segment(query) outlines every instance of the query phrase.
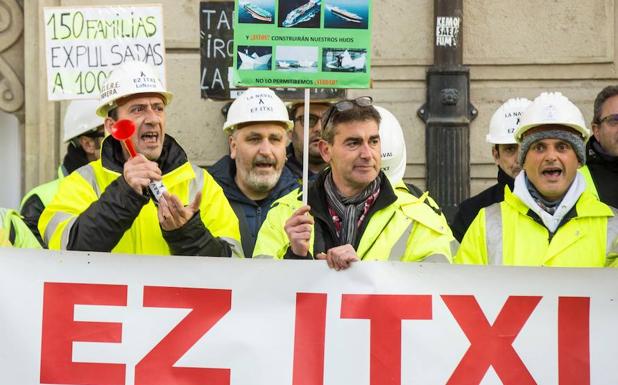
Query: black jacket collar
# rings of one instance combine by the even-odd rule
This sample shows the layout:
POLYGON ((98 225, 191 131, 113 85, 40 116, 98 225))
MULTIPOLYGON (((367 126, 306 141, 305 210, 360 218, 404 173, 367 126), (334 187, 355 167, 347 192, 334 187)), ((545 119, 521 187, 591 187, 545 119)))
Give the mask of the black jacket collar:
POLYGON ((514 179, 498 166, 498 172, 497 179, 498 183, 502 185, 503 186, 507 184, 512 192, 514 188, 514 179))
POLYGON ((590 165, 591 164, 602 164, 607 167, 614 170, 618 170, 618 157, 605 153, 602 148, 600 144, 593 135, 591 136, 586 146, 587 152, 587 156, 586 163, 590 165))

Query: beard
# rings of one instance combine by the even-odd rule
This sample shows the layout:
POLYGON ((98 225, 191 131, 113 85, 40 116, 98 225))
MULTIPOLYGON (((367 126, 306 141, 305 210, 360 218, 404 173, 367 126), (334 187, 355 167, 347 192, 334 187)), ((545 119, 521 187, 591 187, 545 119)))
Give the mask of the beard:
POLYGON ((317 154, 313 153, 310 150, 309 155, 309 163, 315 165, 321 165, 326 163, 319 152, 318 150, 317 154))
POLYGON ((258 155, 254 160, 252 166, 247 175, 247 183, 254 191, 262 193, 267 192, 273 189, 277 183, 281 175, 283 167, 277 165, 277 161, 258 155), (257 163, 266 164, 270 164, 275 167, 272 171, 265 174, 259 170, 256 165, 257 163))

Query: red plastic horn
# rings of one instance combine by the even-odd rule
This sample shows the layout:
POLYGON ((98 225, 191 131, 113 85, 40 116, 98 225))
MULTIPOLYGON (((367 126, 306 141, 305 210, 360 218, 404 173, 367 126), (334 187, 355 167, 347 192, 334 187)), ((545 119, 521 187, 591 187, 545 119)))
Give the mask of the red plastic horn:
POLYGON ((131 138, 134 133, 136 129, 135 124, 131 120, 125 119, 121 119, 114 123, 112 127, 111 134, 116 140, 123 142, 125 146, 131 157, 135 157, 137 154, 131 138))

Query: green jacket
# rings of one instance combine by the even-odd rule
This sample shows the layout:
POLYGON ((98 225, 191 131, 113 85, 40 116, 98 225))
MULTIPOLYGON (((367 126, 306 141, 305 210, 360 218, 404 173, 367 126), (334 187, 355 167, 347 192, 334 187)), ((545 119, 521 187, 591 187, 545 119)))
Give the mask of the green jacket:
POLYGON ((563 220, 562 224, 551 237, 547 228, 539 222, 538 218, 520 199, 506 187, 504 201, 482 209, 469 228, 455 257, 455 263, 527 266, 596 267, 615 266, 618 255, 618 219, 616 210, 600 202, 588 190, 584 191, 577 201, 575 206, 563 220))
POLYGON ((23 217, 24 221, 42 246, 47 247, 41 236, 38 229, 38 222, 43 211, 47 205, 49 205, 57 192, 60 184, 61 179, 65 177, 62 171, 62 165, 58 171, 58 178, 35 187, 26 194, 22 199, 20 206, 20 213, 23 217))
POLYGON ((4 208, 0 208, 0 246, 13 246, 19 248, 26 248, 41 249, 41 246, 38 241, 24 222, 19 214, 14 210, 4 208))
MULTIPOLYGON (((392 188, 386 177, 383 177, 380 193, 366 217, 361 228, 358 244, 353 246, 361 260, 390 260, 413 261, 434 260, 451 261, 451 247, 454 240, 446 221, 424 202, 426 197, 417 198, 404 188, 392 188)), ((285 221, 302 205, 299 188, 275 202, 259 232, 253 257, 295 258, 289 247, 289 241, 284 229, 285 221)), ((336 246, 336 233, 328 212, 323 184, 325 175, 323 172, 309 189, 308 199, 315 222, 310 242, 311 255, 316 255, 336 246)))

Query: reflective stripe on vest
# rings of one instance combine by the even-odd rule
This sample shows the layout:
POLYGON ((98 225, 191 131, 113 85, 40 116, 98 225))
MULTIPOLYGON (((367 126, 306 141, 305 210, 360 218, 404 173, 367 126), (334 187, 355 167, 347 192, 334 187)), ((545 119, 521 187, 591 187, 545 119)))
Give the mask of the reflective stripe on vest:
MULTIPOLYGON (((51 238, 55 232, 57 227, 64 221, 73 216, 66 213, 60 212, 56 212, 53 216, 48 223, 43 236, 45 243, 49 245, 51 238)), ((64 230, 67 230, 66 226, 64 230)), ((70 227, 68 229, 70 232, 70 227)), ((64 238, 64 231, 63 236, 64 238)))
POLYGON ((101 193, 99 189, 97 182, 96 184, 96 179, 93 167, 92 166, 88 164, 77 169, 76 172, 82 176, 94 190, 97 197, 100 197, 101 193))
POLYGON ((251 258, 256 259, 274 259, 274 256, 273 256, 262 254, 258 255, 255 255, 251 258))
POLYGON ((391 261, 399 261, 404 255, 406 250, 407 242, 410 236, 415 222, 411 220, 411 222, 391 249, 391 251, 388 260, 391 261))
POLYGON ((442 254, 433 254, 426 257, 422 260, 422 262, 433 263, 450 263, 449 259, 444 255, 442 254))
POLYGON ((69 237, 72 227, 76 221, 78 217, 75 216, 68 222, 64 229, 62 233, 60 248, 63 250, 66 250, 68 245, 69 237))
POLYGON ((244 258, 244 255, 241 243, 235 239, 227 237, 219 237, 219 239, 224 241, 230 245, 232 254, 232 257, 244 258))
POLYGON ((501 203, 495 203, 485 208, 485 235, 487 254, 487 265, 503 265, 503 231, 501 207, 501 203))
MULTIPOLYGON (((60 246, 62 249, 66 249, 71 229, 77 218, 69 214, 61 212, 56 212, 48 223, 44 233, 43 238, 46 244, 50 245, 51 238, 60 224, 69 218, 74 217, 64 228, 61 237, 61 242, 60 246)), ((101 194, 97 183, 93 167, 89 164, 79 168, 75 171, 92 187, 98 198, 101 194)))
POLYGON ((612 211, 614 215, 613 217, 609 217, 607 221, 607 227, 606 250, 606 256, 610 254, 618 254, 618 209, 609 206, 612 211))
POLYGON ((198 192, 202 192, 204 185, 204 170, 198 166, 191 164, 191 166, 195 174, 195 179, 191 180, 189 184, 189 191, 188 204, 191 204, 195 198, 198 192))

